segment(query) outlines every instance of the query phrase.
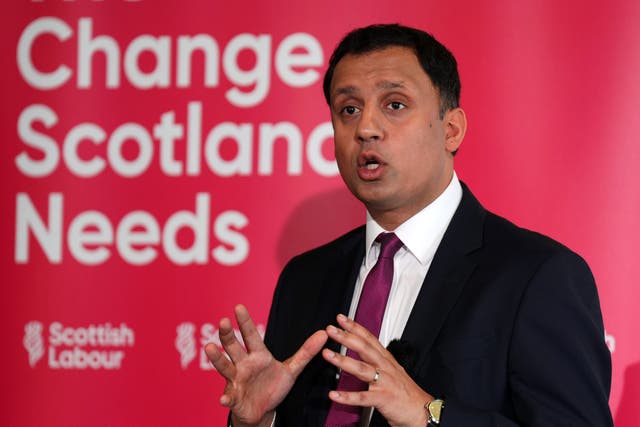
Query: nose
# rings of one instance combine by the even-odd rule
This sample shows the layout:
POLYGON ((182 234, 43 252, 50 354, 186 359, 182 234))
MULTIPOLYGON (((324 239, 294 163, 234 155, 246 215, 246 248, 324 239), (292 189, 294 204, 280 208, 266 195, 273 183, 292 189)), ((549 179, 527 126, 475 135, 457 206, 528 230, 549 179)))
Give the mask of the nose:
POLYGON ((359 143, 376 142, 382 139, 384 132, 381 117, 379 117, 378 111, 372 107, 364 107, 361 112, 356 131, 356 138, 359 143))

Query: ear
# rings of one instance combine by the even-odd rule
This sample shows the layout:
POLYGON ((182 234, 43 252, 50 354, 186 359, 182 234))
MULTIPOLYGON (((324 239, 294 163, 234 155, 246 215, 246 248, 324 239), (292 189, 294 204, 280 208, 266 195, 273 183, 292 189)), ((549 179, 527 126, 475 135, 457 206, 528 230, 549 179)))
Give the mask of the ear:
POLYGON ((445 125, 445 147, 448 152, 455 153, 459 148, 465 135, 467 127, 467 122, 465 112, 460 108, 455 108, 446 112, 443 121, 445 125))

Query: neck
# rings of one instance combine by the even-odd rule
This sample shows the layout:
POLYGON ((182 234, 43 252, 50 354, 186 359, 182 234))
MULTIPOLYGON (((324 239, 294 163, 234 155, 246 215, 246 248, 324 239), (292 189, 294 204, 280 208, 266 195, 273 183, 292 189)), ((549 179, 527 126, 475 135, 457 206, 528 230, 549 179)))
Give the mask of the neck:
POLYGON ((390 207, 370 204, 366 205, 368 211, 373 219, 382 227, 387 231, 393 231, 406 221, 428 206, 445 192, 451 181, 451 178, 442 184, 440 189, 433 194, 423 198, 415 200, 411 203, 404 206, 400 206, 390 207))
POLYGON ((408 212, 400 212, 396 210, 382 211, 369 208, 369 212, 374 220, 383 228, 387 231, 393 231, 410 218, 422 209, 412 210, 408 212))

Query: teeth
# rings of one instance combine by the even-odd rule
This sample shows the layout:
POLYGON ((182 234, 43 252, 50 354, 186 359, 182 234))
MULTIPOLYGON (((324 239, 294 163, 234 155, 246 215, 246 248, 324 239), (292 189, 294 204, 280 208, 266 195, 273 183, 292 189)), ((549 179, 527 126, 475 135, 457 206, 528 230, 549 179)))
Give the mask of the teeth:
POLYGON ((369 164, 365 165, 366 169, 371 170, 377 169, 379 166, 379 164, 377 163, 371 163, 369 164))

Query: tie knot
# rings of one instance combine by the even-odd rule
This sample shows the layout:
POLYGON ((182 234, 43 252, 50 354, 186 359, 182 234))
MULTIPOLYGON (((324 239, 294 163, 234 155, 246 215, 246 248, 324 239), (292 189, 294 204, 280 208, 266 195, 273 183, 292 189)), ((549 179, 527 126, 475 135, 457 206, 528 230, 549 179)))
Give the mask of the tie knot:
POLYGON ((395 254, 403 245, 402 241, 393 233, 384 233, 380 233, 376 239, 381 245, 379 258, 393 258, 395 254))

